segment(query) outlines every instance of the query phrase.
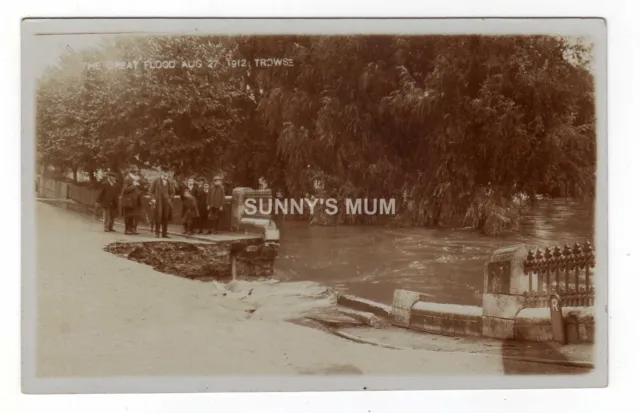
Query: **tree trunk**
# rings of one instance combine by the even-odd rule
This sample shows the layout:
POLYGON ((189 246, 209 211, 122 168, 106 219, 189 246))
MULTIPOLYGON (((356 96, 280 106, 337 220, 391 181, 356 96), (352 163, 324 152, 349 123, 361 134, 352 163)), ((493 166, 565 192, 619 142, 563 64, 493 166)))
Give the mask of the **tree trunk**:
POLYGON ((96 172, 94 166, 90 167, 88 171, 90 180, 91 183, 95 183, 97 180, 95 174, 96 176, 96 172))
POLYGON ((78 181, 78 170, 75 166, 73 169, 72 167, 73 175, 73 179, 76 184, 78 181))

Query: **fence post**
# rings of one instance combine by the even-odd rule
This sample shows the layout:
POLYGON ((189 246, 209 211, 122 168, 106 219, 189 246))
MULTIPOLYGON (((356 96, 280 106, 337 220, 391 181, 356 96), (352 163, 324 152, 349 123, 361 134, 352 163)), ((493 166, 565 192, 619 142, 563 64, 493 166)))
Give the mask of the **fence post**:
MULTIPOLYGON (((570 294, 572 291, 570 287, 570 269, 568 263, 564 262, 563 263, 565 266, 565 294, 570 294)), ((563 250, 563 255, 564 257, 568 257, 571 251, 568 245, 565 245, 564 249, 563 250)))
POLYGON ((566 344, 566 340, 564 323, 562 309, 562 304, 560 296, 556 294, 552 294, 549 301, 550 313, 550 317, 552 329, 553 337, 554 340, 562 344, 566 344))
POLYGON ((231 276, 232 280, 236 280, 237 274, 237 258, 236 254, 232 252, 230 255, 231 265, 231 276))

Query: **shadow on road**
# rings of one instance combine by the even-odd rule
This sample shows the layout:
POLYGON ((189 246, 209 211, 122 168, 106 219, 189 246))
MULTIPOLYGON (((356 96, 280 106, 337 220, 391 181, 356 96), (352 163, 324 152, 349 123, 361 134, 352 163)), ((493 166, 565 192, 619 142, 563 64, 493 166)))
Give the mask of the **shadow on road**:
POLYGON ((539 374, 556 374, 560 375, 575 374, 587 374, 591 369, 581 367, 571 366, 571 362, 560 350, 560 345, 552 342, 527 342, 503 341, 501 349, 503 368, 504 373, 508 375, 539 374))

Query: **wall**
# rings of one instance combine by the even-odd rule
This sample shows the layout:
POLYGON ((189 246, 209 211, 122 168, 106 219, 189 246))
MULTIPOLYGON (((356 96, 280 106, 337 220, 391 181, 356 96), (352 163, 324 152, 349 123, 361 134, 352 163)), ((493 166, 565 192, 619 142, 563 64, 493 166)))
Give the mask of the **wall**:
MULTIPOLYGON (((498 317, 485 316, 486 310, 482 307, 432 303, 427 301, 425 296, 416 292, 401 290, 396 290, 392 307, 390 312, 393 325, 427 333, 460 336, 480 336, 503 339, 540 342, 554 340, 549 308, 519 308, 513 319, 505 319, 498 317)), ((565 335, 568 344, 577 343, 593 343, 595 332, 594 307, 566 307, 562 309, 565 329, 565 335)), ((362 311, 371 311, 366 308, 362 311)))
MULTIPOLYGON (((550 341, 554 340, 550 315, 550 310, 547 308, 525 308, 520 311, 515 320, 515 325, 514 338, 518 340, 531 341, 550 341)), ((595 332, 595 316, 593 307, 564 307, 562 310, 565 329, 565 336, 568 344, 575 343, 586 342, 593 343, 595 332)))
MULTIPOLYGON (((554 340, 549 307, 535 308, 525 308, 525 295, 529 290, 529 276, 525 274, 523 264, 530 248, 524 244, 497 249, 484 267, 484 290, 482 307, 463 306, 429 303, 427 297, 417 292, 402 290, 395 291, 391 314, 392 323, 398 326, 431 333, 467 336, 481 336, 499 339, 513 339, 529 341, 549 341, 554 340)), ((593 342, 595 326, 593 313, 594 307, 563 307, 563 318, 566 338, 570 343, 585 342, 593 342)))
POLYGON ((428 333, 462 336, 481 336, 483 332, 483 315, 481 307, 432 303, 427 301, 427 297, 420 293, 404 290, 395 290, 391 313, 391 323, 394 325, 428 333))
POLYGON ((409 328, 430 333, 458 336, 482 336, 483 332, 483 327, 482 308, 474 306, 469 306, 442 304, 423 302, 417 302, 412 308, 409 328))

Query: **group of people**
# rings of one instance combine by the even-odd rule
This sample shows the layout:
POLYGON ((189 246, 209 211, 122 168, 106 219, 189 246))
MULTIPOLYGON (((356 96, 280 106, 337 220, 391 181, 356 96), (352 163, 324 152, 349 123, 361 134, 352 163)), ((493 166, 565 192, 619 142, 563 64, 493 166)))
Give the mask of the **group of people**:
MULTIPOLYGON (((168 169, 163 167, 160 171, 160 176, 151 182, 148 191, 149 198, 148 205, 152 227, 156 237, 169 238, 167 231, 169 222, 172 218, 172 202, 174 195, 179 194, 182 201, 182 223, 185 234, 204 233, 209 234, 219 231, 220 218, 223 207, 225 195, 221 176, 215 176, 211 187, 204 178, 197 179, 189 178, 184 186, 178 190, 176 184, 170 179, 168 169)), ((138 167, 134 165, 130 167, 120 190, 116 184, 117 174, 109 172, 97 199, 97 204, 102 207, 104 228, 104 232, 113 232, 114 220, 119 210, 124 219, 126 235, 137 235, 138 223, 143 211, 144 196, 141 186, 142 182, 138 167)))
POLYGON ((225 197, 224 188, 222 184, 222 177, 215 175, 212 186, 202 177, 197 179, 191 178, 187 179, 186 185, 182 190, 180 195, 182 202, 182 218, 183 230, 185 234, 204 233, 209 234, 219 231, 220 216, 223 209, 223 205, 225 197))

